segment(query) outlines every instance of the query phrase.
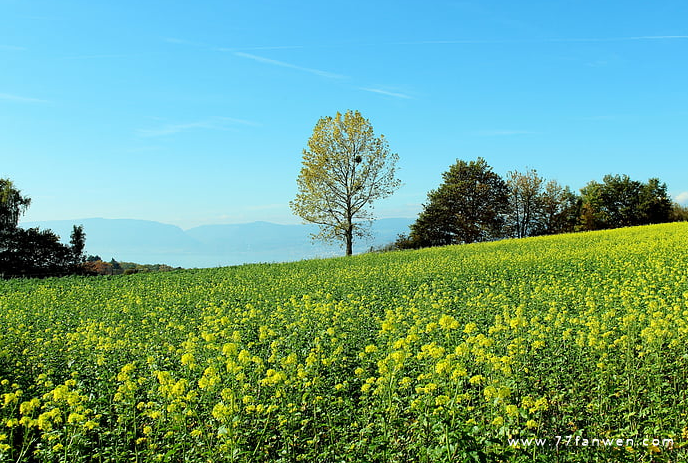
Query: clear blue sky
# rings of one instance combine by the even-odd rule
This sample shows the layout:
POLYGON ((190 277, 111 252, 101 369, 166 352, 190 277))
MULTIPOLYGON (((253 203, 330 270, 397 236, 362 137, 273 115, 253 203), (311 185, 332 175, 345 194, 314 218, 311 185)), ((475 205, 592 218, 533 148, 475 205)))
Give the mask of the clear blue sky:
POLYGON ((481 155, 501 175, 528 167, 575 190, 610 173, 628 174, 639 181, 658 176, 678 200, 688 203, 688 5, 686 1, 387 1, 216 1, 176 2, 164 1, 0 0, 0 177, 9 177, 33 202, 24 220, 74 219, 92 217, 149 219, 186 227, 211 223, 238 223, 259 220, 299 224, 287 205, 295 194, 302 151, 318 118, 351 109, 359 109, 399 155, 399 176, 405 184, 394 196, 375 205, 378 217, 414 217, 445 171, 457 158, 471 160, 481 155))

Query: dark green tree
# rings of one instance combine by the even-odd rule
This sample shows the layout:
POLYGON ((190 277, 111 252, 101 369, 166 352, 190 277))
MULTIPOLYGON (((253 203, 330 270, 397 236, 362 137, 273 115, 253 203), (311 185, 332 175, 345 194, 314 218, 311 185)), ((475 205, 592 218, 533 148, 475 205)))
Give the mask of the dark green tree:
POLYGON ((74 227, 71 238, 71 247, 59 242, 59 237, 50 230, 41 230, 37 228, 23 229, 17 226, 19 219, 30 204, 30 198, 23 196, 9 179, 0 179, 0 277, 4 278, 19 277, 38 277, 66 275, 72 273, 80 273, 84 258, 85 234, 82 227, 74 227))
POLYGON ((656 178, 652 178, 646 183, 634 180, 627 175, 606 175, 601 183, 594 181, 589 182, 581 191, 581 206, 580 229, 589 230, 605 229, 665 222, 671 221, 672 202, 668 196, 666 184, 662 183, 656 178))
POLYGON ((568 186, 564 187, 554 180, 552 180, 546 183, 540 197, 540 202, 539 219, 535 233, 539 235, 544 235, 573 232, 577 224, 580 213, 581 205, 580 197, 573 193, 568 186))
POLYGON ((483 241, 503 237, 504 231, 505 217, 509 209, 509 190, 505 181, 497 174, 492 169, 482 157, 469 162, 459 160, 446 172, 442 174, 444 181, 438 188, 429 192, 428 202, 411 228, 409 239, 417 246, 432 246, 483 241))
POLYGON ((17 228, 19 219, 26 210, 30 204, 31 199, 21 195, 21 192, 15 188, 13 182, 8 179, 0 179, 0 231, 12 231, 17 228))
POLYGON ((688 207, 675 202, 672 203, 672 208, 670 213, 669 220, 671 222, 688 221, 688 207))
POLYGON ((640 223, 645 224, 665 223, 671 221, 671 216, 673 205, 670 197, 667 192, 667 187, 665 183, 660 183, 659 178, 650 178, 646 184, 643 184, 639 193, 639 203, 638 210, 640 223))
POLYGON ((82 225, 78 226, 74 225, 70 238, 72 265, 77 267, 84 263, 86 258, 84 254, 86 236, 82 225))
POLYGON ((59 242, 59 237, 49 230, 40 230, 36 228, 25 229, 17 228, 5 238, 5 249, 0 254, 0 269, 4 277, 40 277, 65 275, 73 272, 71 248, 59 242))

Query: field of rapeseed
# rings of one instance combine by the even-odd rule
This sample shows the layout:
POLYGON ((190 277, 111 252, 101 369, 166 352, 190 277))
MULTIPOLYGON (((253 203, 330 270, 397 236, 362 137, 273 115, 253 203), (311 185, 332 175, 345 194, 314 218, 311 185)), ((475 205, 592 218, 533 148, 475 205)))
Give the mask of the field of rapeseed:
POLYGON ((0 461, 23 462, 359 462, 540 461, 545 462, 634 461, 684 461, 688 456, 688 224, 663 225, 334 259, 126 276, 0 281, 0 461))

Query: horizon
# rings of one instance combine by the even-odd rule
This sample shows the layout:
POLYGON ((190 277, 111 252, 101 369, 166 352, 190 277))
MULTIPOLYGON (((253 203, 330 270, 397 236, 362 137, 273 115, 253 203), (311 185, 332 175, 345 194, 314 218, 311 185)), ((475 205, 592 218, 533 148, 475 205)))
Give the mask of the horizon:
MULTIPOLYGON (((59 236, 61 242, 68 245, 73 226, 83 226, 86 239, 85 255, 98 256, 108 261, 112 259, 143 264, 164 264, 189 268, 202 268, 260 262, 285 262, 313 258, 335 257, 342 254, 341 243, 326 243, 311 240, 309 234, 315 231, 315 224, 282 224, 260 221, 238 224, 207 224, 187 229, 183 229, 174 224, 142 219, 83 218, 46 221, 20 222, 20 227, 38 227, 44 230, 48 229, 59 236)), ((413 222, 414 218, 389 218, 376 220, 371 224, 370 236, 356 241, 354 247, 357 254, 392 243, 400 233, 408 233, 408 226, 413 222)))
MULTIPOLYGON (((315 225, 307 222, 291 223, 281 223, 265 220, 255 220, 244 222, 222 223, 207 223, 186 228, 175 224, 148 219, 140 219, 121 217, 115 217, 111 218, 103 217, 86 217, 66 219, 32 220, 25 220, 21 217, 17 226, 24 227, 28 224, 54 222, 68 222, 78 226, 80 221, 100 220, 113 221, 133 221, 148 222, 173 226, 178 228, 185 232, 193 229, 205 226, 244 225, 249 225, 259 223, 263 223, 282 226, 299 226, 304 225, 313 226, 315 225)), ((374 222, 381 220, 415 220, 415 217, 387 217, 383 218, 377 218, 372 221, 374 222)), ((63 238, 60 234, 62 240, 63 238)))
POLYGON ((577 191, 590 181, 601 181, 605 174, 624 174, 642 182, 654 177, 667 184, 671 198, 688 205, 687 77, 688 27, 688 4, 678 0, 631 4, 624 2, 513 2, 355 3, 346 8, 314 1, 290 5, 267 0, 238 5, 208 0, 190 6, 159 2, 102 4, 77 0, 66 3, 0 1, 4 11, 0 21, 0 108, 2 171, 33 202, 21 221, 69 220, 64 217, 94 217, 150 220, 189 229, 200 225, 269 222, 287 225, 301 223, 287 205, 295 196, 302 152, 319 118, 352 109, 369 119, 377 135, 384 134, 392 152, 399 154, 399 177, 404 185, 391 197, 374 204, 376 218, 415 218, 444 173, 457 159, 472 160, 482 156, 501 177, 514 170, 536 169, 541 176, 577 191))

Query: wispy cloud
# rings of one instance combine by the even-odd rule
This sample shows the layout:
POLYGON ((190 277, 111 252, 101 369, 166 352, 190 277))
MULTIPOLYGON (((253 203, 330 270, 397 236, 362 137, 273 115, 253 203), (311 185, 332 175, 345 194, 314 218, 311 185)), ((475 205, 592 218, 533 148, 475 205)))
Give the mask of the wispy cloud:
POLYGON ((24 51, 27 49, 24 47, 16 46, 12 45, 0 44, 0 50, 15 51, 24 51))
POLYGON ((675 199, 677 203, 682 204, 688 204, 688 191, 684 192, 682 192, 677 195, 676 195, 675 199))
POLYGON ((31 103, 47 103, 47 100, 40 99, 21 96, 12 94, 0 93, 0 100, 5 100, 18 102, 31 103))
POLYGON ((223 52, 238 52, 244 50, 251 50, 249 51, 258 50, 272 50, 295 49, 301 49, 306 48, 302 45, 277 45, 275 46, 262 46, 240 47, 219 47, 213 48, 213 50, 223 52))
POLYGON ((66 56, 59 58, 65 60, 78 60, 101 59, 112 59, 131 58, 144 56, 140 54, 94 54, 92 55, 80 55, 66 56))
POLYGON ((256 126, 260 125, 254 122, 240 119, 224 117, 214 117, 203 120, 185 123, 168 124, 160 127, 149 129, 137 129, 138 134, 143 137, 157 137, 176 134, 182 132, 199 129, 225 131, 236 130, 236 125, 251 126, 256 126))
POLYGON ((266 58, 248 53, 240 52, 233 52, 234 55, 240 57, 253 60, 259 62, 276 66, 284 67, 301 71, 332 79, 345 79, 348 77, 346 76, 316 69, 304 67, 281 61, 266 58))
POLYGON ((476 135, 481 136, 503 136, 524 135, 537 134, 538 132, 522 130, 484 130, 476 132, 476 135))
POLYGON ((414 99, 410 96, 402 93, 393 92, 377 88, 359 87, 360 90, 364 90, 364 91, 376 93, 384 95, 398 98, 409 99, 414 99))
POLYGON ((231 53, 243 51, 262 50, 298 49, 306 48, 302 45, 290 45, 256 46, 247 46, 223 47, 211 45, 201 42, 173 37, 163 37, 162 41, 172 44, 190 46, 204 48, 208 50, 220 52, 231 52, 231 53))
POLYGON ((573 42, 609 42, 632 41, 657 40, 684 40, 688 39, 688 35, 648 35, 646 36, 608 37, 593 37, 563 38, 527 39, 523 40, 511 39, 492 40, 488 39, 468 39, 446 40, 431 40, 393 43, 395 45, 423 45, 468 44, 517 44, 540 43, 573 42))
POLYGON ((630 41, 657 40, 673 40, 680 39, 678 40, 688 39, 688 35, 658 35, 656 36, 638 36, 620 37, 598 38, 570 38, 548 39, 547 42, 607 42, 630 41))
POLYGON ((574 120, 587 121, 614 121, 628 116, 626 115, 619 115, 609 114, 607 115, 600 115, 590 116, 578 117, 574 120))

